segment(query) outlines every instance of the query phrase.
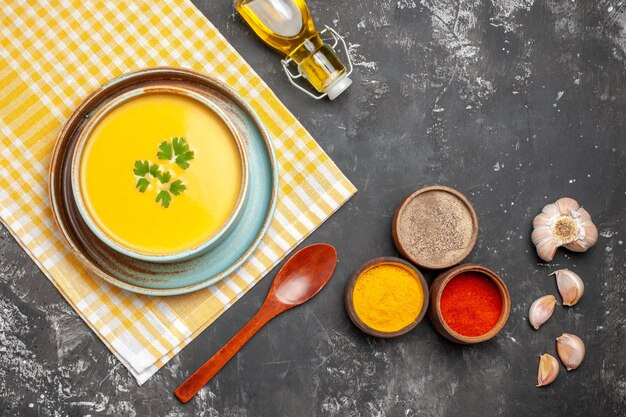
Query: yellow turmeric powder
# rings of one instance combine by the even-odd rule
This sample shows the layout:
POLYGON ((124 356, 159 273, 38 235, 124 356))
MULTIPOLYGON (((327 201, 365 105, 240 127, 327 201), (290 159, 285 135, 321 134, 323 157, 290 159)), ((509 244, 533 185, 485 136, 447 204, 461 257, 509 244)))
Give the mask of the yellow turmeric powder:
POLYGON ((401 264, 389 262, 374 265, 361 273, 355 283, 353 294, 353 304, 358 317, 367 325, 376 330, 386 332, 391 332, 400 330, 412 323, 418 317, 423 305, 423 291, 420 279, 411 271, 401 264))

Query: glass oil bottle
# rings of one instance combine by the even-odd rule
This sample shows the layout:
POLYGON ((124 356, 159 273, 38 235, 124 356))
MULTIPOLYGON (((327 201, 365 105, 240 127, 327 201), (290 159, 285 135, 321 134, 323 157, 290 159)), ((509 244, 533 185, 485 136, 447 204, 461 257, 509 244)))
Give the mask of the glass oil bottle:
POLYGON ((283 67, 292 84, 314 98, 319 99, 327 96, 332 100, 348 88, 352 82, 349 76, 352 71, 352 66, 344 39, 328 26, 320 32, 316 30, 309 9, 303 0, 236 0, 235 5, 237 10, 260 38, 267 44, 285 56, 282 62, 283 67), (341 41, 349 62, 349 69, 344 65, 336 54, 334 48, 341 41), (302 76, 321 94, 314 95, 294 81, 302 76), (320 36, 327 32, 332 36, 335 42, 332 46, 324 42, 320 36), (297 66, 298 74, 293 74, 289 68, 292 63, 297 66))

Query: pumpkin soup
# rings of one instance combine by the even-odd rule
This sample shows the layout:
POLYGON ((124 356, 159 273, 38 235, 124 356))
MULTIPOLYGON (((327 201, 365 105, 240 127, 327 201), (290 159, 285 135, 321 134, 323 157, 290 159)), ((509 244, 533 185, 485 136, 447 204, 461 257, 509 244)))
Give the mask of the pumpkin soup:
POLYGON ((180 253, 199 247, 220 231, 229 220, 237 205, 242 188, 243 168, 241 154, 234 136, 224 121, 207 106, 192 98, 179 94, 164 92, 156 92, 129 99, 114 107, 97 122, 86 141, 80 162, 79 174, 82 199, 91 219, 104 234, 123 248, 145 255, 164 255, 180 253))

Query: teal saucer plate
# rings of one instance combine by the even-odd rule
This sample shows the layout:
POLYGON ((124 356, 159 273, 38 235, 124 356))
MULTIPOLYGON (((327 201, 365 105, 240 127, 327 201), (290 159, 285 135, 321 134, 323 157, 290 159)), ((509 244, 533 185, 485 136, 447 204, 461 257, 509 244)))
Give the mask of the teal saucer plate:
POLYGON ((75 111, 65 125, 56 144, 50 169, 50 196, 55 219, 62 234, 76 257, 91 274, 123 289, 143 294, 162 296, 174 295, 192 292, 216 283, 238 269, 255 251, 268 229, 274 214, 278 192, 278 176, 275 153, 268 134, 260 119, 248 104, 227 85, 206 75, 182 68, 159 67, 141 70, 123 75, 107 83, 89 95, 75 111), (71 162, 77 140, 90 117, 110 100, 133 89, 149 87, 154 85, 168 85, 190 89, 203 96, 226 114, 243 142, 248 158, 248 194, 237 221, 220 241, 206 252, 193 258, 167 263, 152 262, 133 258, 116 251, 97 238, 86 224, 78 209, 71 187, 71 162))

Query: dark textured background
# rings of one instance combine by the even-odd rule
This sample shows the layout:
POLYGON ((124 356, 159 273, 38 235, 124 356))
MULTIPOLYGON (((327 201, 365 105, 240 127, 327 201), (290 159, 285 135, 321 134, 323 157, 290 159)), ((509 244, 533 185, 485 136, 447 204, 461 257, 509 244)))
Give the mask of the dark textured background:
POLYGON ((275 272, 268 276, 141 388, 72 310, 4 228, 0 232, 0 415, 113 416, 380 416, 520 416, 525 415, 620 416, 626 411, 625 225, 626 163, 626 7, 623 0, 488 0, 309 1, 318 25, 331 24, 347 37, 355 64, 354 85, 335 102, 311 100, 289 87, 280 69, 279 57, 261 44, 235 14, 230 1, 197 1, 197 5, 270 86, 360 190, 358 194, 307 241, 335 244, 341 260, 330 285, 313 301, 274 320, 187 406, 180 405, 171 394, 174 388, 240 328, 261 305, 275 272), (342 302, 344 284, 355 267, 373 257, 396 254, 390 235, 390 216, 402 197, 421 186, 435 183, 450 185, 465 193, 474 203, 481 224, 478 244, 467 260, 484 264, 499 272, 510 287, 513 304, 510 320, 498 338, 478 346, 464 347, 451 344, 438 335, 427 320, 406 336, 383 342, 363 335, 348 321, 342 302), (543 205, 563 196, 575 197, 592 214, 601 234, 597 245, 585 255, 560 252, 552 264, 539 263, 530 241, 531 220, 543 205), (537 296, 557 291, 549 272, 566 267, 577 271, 587 283, 582 301, 573 308, 557 307, 554 317, 539 331, 532 330, 526 320, 528 306, 537 296), (575 333, 586 341, 587 357, 580 369, 566 374, 563 368, 555 383, 544 389, 534 388, 538 353, 555 353, 554 339, 564 331, 575 333))

